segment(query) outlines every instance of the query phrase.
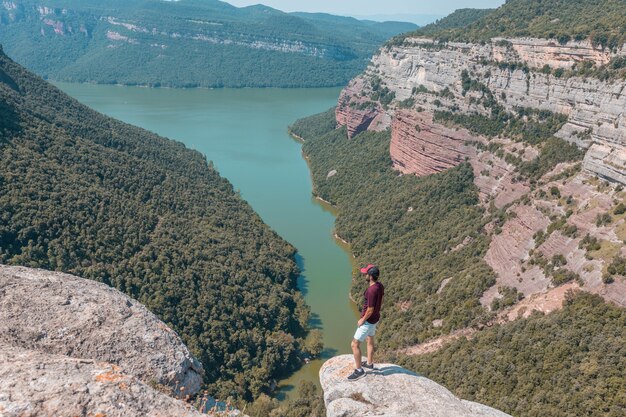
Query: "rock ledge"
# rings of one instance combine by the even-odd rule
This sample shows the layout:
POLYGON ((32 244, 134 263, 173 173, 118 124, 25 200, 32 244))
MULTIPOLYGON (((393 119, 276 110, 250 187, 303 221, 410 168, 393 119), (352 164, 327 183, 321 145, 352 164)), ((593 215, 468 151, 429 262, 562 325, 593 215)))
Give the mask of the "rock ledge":
POLYGON ((320 369, 320 380, 324 393, 324 400, 327 411, 327 417, 368 417, 372 416, 403 417, 409 416, 423 417, 510 417, 509 415, 484 405, 459 399, 443 386, 394 364, 376 364, 375 371, 368 371, 366 377, 351 383, 345 378, 353 371, 353 360, 351 355, 341 355, 328 360, 320 369))

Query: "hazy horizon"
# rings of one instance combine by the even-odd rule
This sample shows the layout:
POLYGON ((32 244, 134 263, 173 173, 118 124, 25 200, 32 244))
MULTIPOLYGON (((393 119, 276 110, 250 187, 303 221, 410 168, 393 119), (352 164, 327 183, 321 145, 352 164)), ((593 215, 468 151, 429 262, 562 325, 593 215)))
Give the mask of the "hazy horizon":
POLYGON ((359 19, 378 20, 397 20, 411 22, 422 25, 429 23, 447 15, 460 8, 494 8, 503 4, 505 0, 450 0, 445 2, 430 0, 409 1, 405 0, 388 0, 384 2, 369 0, 345 0, 341 2, 330 0, 319 0, 315 2, 296 0, 227 0, 227 2, 238 7, 261 4, 287 12, 319 12, 354 17, 359 19))

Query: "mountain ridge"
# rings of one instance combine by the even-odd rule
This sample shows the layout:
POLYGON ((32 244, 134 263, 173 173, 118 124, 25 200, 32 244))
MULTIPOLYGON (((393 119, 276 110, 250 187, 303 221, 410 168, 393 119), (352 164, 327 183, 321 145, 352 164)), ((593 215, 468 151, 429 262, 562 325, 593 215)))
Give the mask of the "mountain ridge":
POLYGON ((201 2, 187 0, 171 3, 152 0, 108 3, 92 2, 78 4, 59 0, 17 0, 0 5, 0 42, 5 43, 5 51, 16 60, 42 76, 60 81, 179 87, 312 87, 341 85, 361 70, 377 47, 389 37, 416 28, 413 24, 394 22, 363 22, 351 18, 318 14, 286 13, 267 7, 237 8, 221 1, 201 2))

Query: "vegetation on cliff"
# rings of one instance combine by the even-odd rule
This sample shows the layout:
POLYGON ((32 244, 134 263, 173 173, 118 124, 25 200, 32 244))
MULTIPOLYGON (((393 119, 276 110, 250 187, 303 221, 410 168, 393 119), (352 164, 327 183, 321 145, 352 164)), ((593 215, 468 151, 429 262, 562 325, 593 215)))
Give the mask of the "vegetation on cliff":
MULTIPOLYGON (((472 168, 467 163, 441 174, 420 178, 413 176, 400 176, 393 170, 389 153, 390 133, 366 132, 347 140, 345 129, 332 129, 321 135, 319 126, 331 126, 320 119, 333 117, 332 111, 296 122, 291 130, 298 132, 306 141, 303 149, 309 160, 317 195, 337 206, 339 211, 336 227, 338 235, 350 242, 352 250, 360 263, 378 262, 386 288, 386 305, 402 306, 393 309, 394 314, 385 315, 385 326, 381 327, 381 342, 385 348, 397 348, 466 327, 483 319, 484 310, 479 301, 481 294, 495 282, 493 271, 481 260, 488 246, 488 240, 481 232, 482 227, 490 219, 478 205, 478 194, 473 182, 472 168), (443 327, 433 326, 433 321, 443 319, 443 327), (327 173, 337 169, 337 174, 327 179, 327 173)), ((363 288, 362 279, 354 280, 352 291, 354 298, 360 301, 363 288)))
POLYGON ((571 40, 590 40, 597 47, 614 49, 621 48, 626 40, 626 9, 623 0, 509 0, 503 5, 472 22, 472 17, 476 17, 479 13, 462 13, 450 21, 457 24, 449 24, 447 19, 408 34, 410 36, 433 36, 441 40, 468 41, 485 41, 498 37, 530 37, 556 39, 563 44, 571 40))
POLYGON ((188 347, 203 363, 210 392, 223 399, 231 395, 251 399, 270 385, 271 381, 299 362, 297 355, 305 334, 308 312, 300 293, 296 289, 297 268, 293 258, 295 249, 270 230, 200 153, 186 149, 183 145, 101 115, 80 104, 0 54, 0 263, 20 265, 67 272, 106 283, 138 300, 179 333, 188 347))
POLYGON ((5 1, 0 7, 0 41, 13 59, 42 76, 61 81, 180 87, 312 87, 344 85, 367 65, 367 60, 388 37, 417 28, 414 24, 397 22, 379 23, 323 14, 297 13, 288 14, 262 5, 240 8, 215 0, 187 0, 176 2, 152 0, 105 1, 85 0, 80 2, 26 0, 15 3, 5 1))
MULTIPOLYGON (((491 209, 486 213, 478 207, 471 168, 466 164, 429 177, 400 176, 392 170, 389 154, 389 133, 364 132, 348 140, 344 128, 320 134, 319 126, 331 112, 298 121, 292 128, 306 140, 304 148, 312 169, 316 194, 338 206, 337 233, 351 242, 351 249, 359 262, 378 262, 387 288, 385 313, 380 331, 380 344, 393 361, 421 373, 451 389, 460 397, 486 404, 515 415, 615 416, 623 414, 626 404, 623 387, 626 382, 624 342, 626 313, 595 295, 568 293, 564 310, 545 316, 536 312, 529 318, 477 332, 471 340, 461 339, 428 356, 398 357, 399 348, 465 327, 482 328, 493 316, 480 306, 479 300, 485 289, 494 284, 494 272, 482 261, 490 239, 481 228, 490 219, 500 224, 507 216, 506 211, 491 209), (325 174, 334 168, 338 173, 329 179, 325 174)), ((550 134, 560 124, 558 114, 534 115, 547 123, 543 126, 504 124, 507 133, 543 145, 535 169, 542 172, 560 158, 577 158, 550 134)), ((515 303, 521 295, 513 288, 500 288, 505 295, 494 307, 515 303)), ((362 290, 360 280, 354 280, 353 295, 358 301, 362 290)), ((624 264, 615 261, 616 269, 624 264)))
POLYGON ((481 19, 494 11, 496 9, 476 9, 467 8, 463 9, 459 9, 444 18, 438 20, 434 23, 425 26, 414 32, 426 36, 436 34, 442 31, 447 30, 463 28, 481 19))
POLYGON ((626 405, 626 311, 603 301, 600 296, 582 293, 568 295, 563 310, 546 315, 537 312, 528 318, 482 331, 470 340, 462 338, 433 354, 396 358, 401 365, 411 368, 444 385, 463 398, 484 403, 516 416, 594 416, 617 417, 625 414, 626 405))

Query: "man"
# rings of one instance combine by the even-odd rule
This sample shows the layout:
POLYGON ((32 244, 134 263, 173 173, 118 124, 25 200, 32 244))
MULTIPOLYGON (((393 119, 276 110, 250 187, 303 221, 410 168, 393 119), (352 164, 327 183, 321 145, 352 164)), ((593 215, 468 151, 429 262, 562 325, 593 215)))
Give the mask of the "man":
POLYGON ((377 266, 370 264, 359 271, 367 277, 368 287, 364 294, 364 303, 361 312, 361 317, 358 321, 358 326, 351 344, 355 362, 355 369, 353 373, 348 376, 348 380, 353 381, 359 379, 365 375, 365 370, 362 368, 370 369, 374 369, 373 355, 374 353, 374 337, 376 330, 376 325, 380 318, 380 311, 382 304, 384 293, 384 286, 378 280, 380 272, 377 266), (359 344, 367 339, 367 361, 362 361, 362 356, 359 344))

